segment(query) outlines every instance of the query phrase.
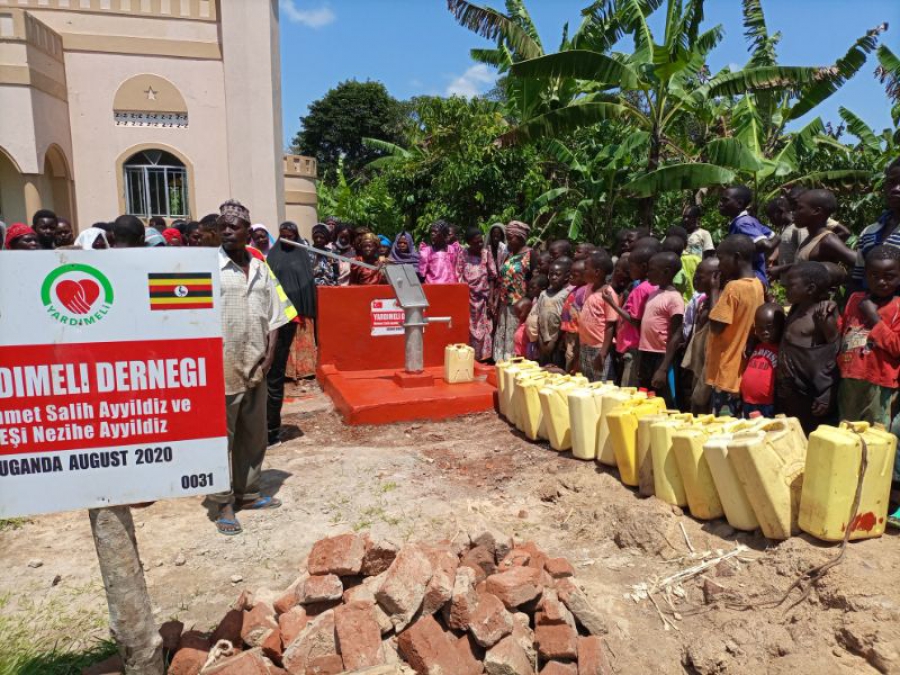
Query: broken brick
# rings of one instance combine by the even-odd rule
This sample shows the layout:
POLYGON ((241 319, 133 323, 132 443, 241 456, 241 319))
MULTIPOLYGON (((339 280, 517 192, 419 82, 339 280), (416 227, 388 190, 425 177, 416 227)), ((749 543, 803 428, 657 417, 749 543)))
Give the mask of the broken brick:
POLYGON ((386 571, 393 562, 397 555, 399 549, 396 544, 387 540, 381 540, 374 542, 367 538, 365 544, 365 551, 363 559, 361 571, 364 576, 376 576, 386 571))
POLYGON ((258 649, 253 649, 238 654, 218 662, 214 665, 204 669, 203 675, 269 675, 269 669, 263 657, 262 652, 258 649))
POLYGON ((277 663, 281 663, 284 647, 280 630, 277 628, 268 632, 260 644, 260 648, 264 656, 277 663))
POLYGON ((396 630, 400 631, 407 627, 421 606, 427 586, 432 576, 432 567, 429 558, 418 546, 406 546, 400 551, 388 570, 380 587, 375 593, 377 602, 391 618, 396 630))
POLYGON ((343 662, 341 656, 336 654, 330 654, 330 655, 313 658, 305 671, 305 675, 339 675, 344 672, 343 662))
POLYGON ((358 602, 363 602, 374 605, 376 601, 374 593, 368 586, 361 584, 352 588, 345 590, 343 594, 342 601, 344 604, 348 604, 358 602))
POLYGON ((549 589, 545 589, 541 596, 538 606, 538 611, 535 616, 535 624, 556 624, 565 623, 575 628, 576 625, 574 617, 565 605, 558 597, 556 591, 549 589))
POLYGON ((285 613, 299 603, 298 591, 305 582, 309 575, 304 573, 293 582, 273 603, 273 608, 278 615, 285 613))
POLYGON ((511 550, 501 561, 499 565, 500 569, 503 570, 513 567, 523 567, 529 565, 531 558, 531 553, 521 548, 516 547, 511 550))
POLYGON ((540 671, 540 675, 579 675, 578 666, 574 663, 555 661, 548 661, 540 671))
POLYGON ((419 619, 398 636, 398 650, 405 661, 420 675, 447 675, 461 673, 464 667, 456 647, 456 639, 451 633, 444 631, 432 615, 427 615, 419 619))
POLYGON ((513 567, 488 577, 486 584, 487 591, 498 597, 504 604, 510 610, 536 598, 541 593, 540 578, 540 571, 530 567, 513 567))
POLYGON ((443 616, 449 628, 464 631, 468 629, 471 616, 477 606, 478 598, 475 588, 476 571, 467 566, 461 566, 457 569, 450 603, 444 607, 443 616))
POLYGON ((556 558, 548 558, 545 563, 545 568, 550 575, 554 578, 573 577, 575 573, 574 569, 567 559, 563 557, 558 557, 556 558))
POLYGON ((484 662, 485 672, 489 675, 534 675, 533 661, 529 658, 527 653, 513 636, 508 636, 499 642, 486 652, 484 662))
POLYGON ((362 602, 340 606, 334 610, 335 624, 335 631, 338 649, 342 657, 344 669, 352 670, 384 664, 382 649, 380 628, 375 618, 373 605, 362 602))
POLYGON ((595 610, 592 604, 584 593, 571 578, 563 578, 556 581, 556 591, 560 599, 574 616, 578 623, 584 627, 591 635, 604 635, 608 632, 607 623, 601 614, 595 610))
POLYGON ((306 669, 317 659, 321 657, 327 657, 337 653, 334 612, 333 610, 328 610, 314 619, 289 645, 285 651, 282 659, 283 667, 292 675, 304 675, 306 669))
POLYGON ((578 675, 612 675, 613 672, 605 652, 605 642, 603 638, 596 636, 578 637, 578 657, 579 671, 578 675))
POLYGON ((213 632, 210 639, 210 643, 214 645, 220 640, 228 640, 234 646, 239 648, 241 645, 241 634, 243 626, 243 621, 244 611, 237 609, 230 609, 223 618, 213 632))
POLYGON ((460 675, 480 675, 484 672, 483 661, 484 650, 477 644, 472 636, 467 634, 457 639, 455 646, 458 655, 460 659, 460 675))
POLYGON ((577 655, 577 631, 567 624, 538 624, 534 629, 535 642, 539 655, 545 659, 575 659, 577 655))
POLYGON ((197 675, 206 662, 211 643, 203 633, 195 630, 185 631, 181 636, 178 649, 169 666, 168 675, 197 675))
POLYGON ((495 596, 489 593, 479 596, 474 613, 472 613, 469 624, 469 631, 478 643, 485 648, 491 647, 504 637, 512 632, 513 626, 512 616, 501 601, 495 596))
POLYGON ((159 633, 162 639, 162 643, 163 649, 171 653, 178 649, 184 625, 181 621, 171 620, 162 624, 159 629, 159 633))
POLYGON ((305 609, 298 605, 278 617, 278 624, 281 636, 283 646, 286 648, 307 625, 309 621, 305 609))
POLYGON ((251 647, 259 647, 268 634, 274 630, 278 630, 278 625, 275 619, 274 610, 271 606, 263 602, 258 602, 251 611, 244 613, 241 634, 242 641, 251 647))
POLYGON ((343 588, 342 583, 339 577, 332 574, 326 575, 315 575, 308 577, 298 592, 298 597, 300 604, 307 605, 322 602, 341 600, 343 593, 343 588))
POLYGON ((366 549, 366 538, 353 534, 345 534, 320 540, 314 544, 308 559, 308 570, 311 575, 325 575, 350 576, 360 574, 366 549))
POLYGON ((480 582, 497 571, 495 560, 494 552, 483 546, 476 546, 464 554, 460 561, 459 565, 468 567, 472 569, 476 572, 476 580, 480 582))
POLYGON ((457 556, 451 550, 436 547, 424 550, 431 562, 433 574, 426 588, 422 604, 422 614, 433 614, 451 600, 458 562, 457 556))

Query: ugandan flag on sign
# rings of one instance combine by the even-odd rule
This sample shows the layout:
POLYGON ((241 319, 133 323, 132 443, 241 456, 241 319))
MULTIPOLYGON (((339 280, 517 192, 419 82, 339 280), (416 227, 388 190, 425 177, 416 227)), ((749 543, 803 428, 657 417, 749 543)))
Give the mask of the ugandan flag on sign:
POLYGON ((148 278, 150 305, 151 311, 160 310, 201 309, 213 309, 213 296, 212 277, 211 273, 149 273, 148 278))

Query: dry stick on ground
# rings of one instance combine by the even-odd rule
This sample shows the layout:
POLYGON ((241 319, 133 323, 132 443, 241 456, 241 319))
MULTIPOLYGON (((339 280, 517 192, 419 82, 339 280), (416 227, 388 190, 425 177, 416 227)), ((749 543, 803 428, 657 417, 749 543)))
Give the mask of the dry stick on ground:
POLYGON ((164 675, 164 666, 162 652, 162 640, 157 630, 136 543, 133 521, 129 505, 88 510, 101 573, 105 587, 110 617, 110 628, 121 654, 127 675, 164 675))
POLYGON ((859 437, 861 445, 861 455, 858 481, 851 509, 844 536, 839 548, 838 554, 821 565, 813 567, 800 575, 788 588, 780 599, 750 603, 725 603, 731 609, 745 609, 781 606, 796 588, 801 588, 802 592, 797 601, 790 605, 785 612, 789 611, 807 599, 814 585, 818 583, 830 569, 839 564, 843 559, 850 536, 855 524, 861 500, 863 483, 868 463, 868 451, 866 442, 860 433, 856 432, 859 437), (803 581, 808 581, 805 586, 803 581))

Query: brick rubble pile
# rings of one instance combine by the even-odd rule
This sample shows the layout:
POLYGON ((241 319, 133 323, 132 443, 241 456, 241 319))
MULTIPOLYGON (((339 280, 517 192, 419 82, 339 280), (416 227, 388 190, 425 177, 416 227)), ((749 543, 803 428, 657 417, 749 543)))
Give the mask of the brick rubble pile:
POLYGON ((162 633, 168 649, 174 652, 168 675, 334 675, 347 672, 369 675, 605 675, 611 674, 603 638, 607 625, 576 582, 572 566, 563 558, 550 558, 531 542, 517 543, 488 529, 471 535, 465 544, 449 543, 397 545, 370 539, 367 535, 346 534, 318 541, 308 557, 307 570, 271 605, 244 591, 211 635, 191 631, 181 632, 181 624, 164 626, 162 633))

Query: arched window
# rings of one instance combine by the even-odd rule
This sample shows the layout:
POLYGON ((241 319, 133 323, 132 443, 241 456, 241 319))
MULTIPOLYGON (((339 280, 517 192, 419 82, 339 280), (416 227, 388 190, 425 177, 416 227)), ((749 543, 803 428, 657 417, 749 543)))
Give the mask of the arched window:
POLYGON ((183 162, 170 153, 162 150, 148 149, 132 155, 124 164, 126 203, 126 209, 128 214, 146 218, 153 216, 174 217, 189 217, 189 203, 187 170, 183 162))

